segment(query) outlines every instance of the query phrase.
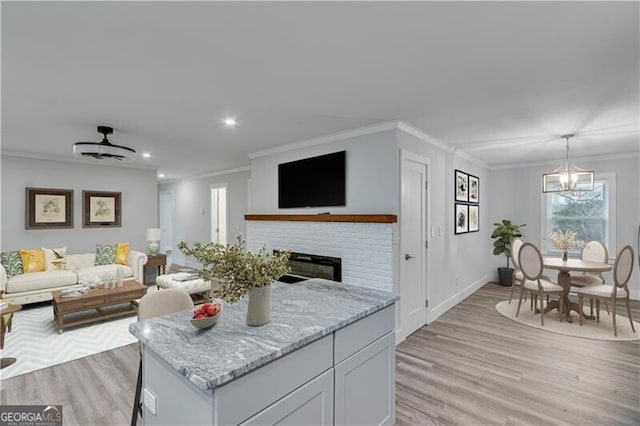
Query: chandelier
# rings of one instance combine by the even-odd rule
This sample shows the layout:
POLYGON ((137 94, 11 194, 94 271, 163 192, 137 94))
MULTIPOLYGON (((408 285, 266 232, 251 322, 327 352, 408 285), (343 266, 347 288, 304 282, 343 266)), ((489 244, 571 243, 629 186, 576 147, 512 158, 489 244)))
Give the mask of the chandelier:
POLYGON ((569 159, 569 139, 575 136, 573 133, 561 136, 566 142, 566 155, 564 163, 558 168, 552 172, 543 174, 542 181, 543 193, 556 192, 571 192, 592 191, 594 188, 594 171, 586 171, 572 164, 569 159))
POLYGON ((74 156, 80 157, 84 156, 93 158, 99 160, 105 159, 123 161, 131 161, 135 159, 136 153, 134 149, 128 147, 112 144, 108 141, 107 136, 113 133, 113 128, 106 126, 97 126, 97 132, 103 134, 103 140, 100 142, 78 142, 73 145, 73 152, 74 156))

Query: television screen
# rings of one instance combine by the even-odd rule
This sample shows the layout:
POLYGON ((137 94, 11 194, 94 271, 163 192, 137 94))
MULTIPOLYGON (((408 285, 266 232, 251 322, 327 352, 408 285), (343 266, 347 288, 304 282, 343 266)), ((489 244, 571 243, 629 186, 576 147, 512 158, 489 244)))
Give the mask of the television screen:
POLYGON ((320 156, 284 163, 278 165, 278 208, 319 207, 346 206, 346 150, 320 156))

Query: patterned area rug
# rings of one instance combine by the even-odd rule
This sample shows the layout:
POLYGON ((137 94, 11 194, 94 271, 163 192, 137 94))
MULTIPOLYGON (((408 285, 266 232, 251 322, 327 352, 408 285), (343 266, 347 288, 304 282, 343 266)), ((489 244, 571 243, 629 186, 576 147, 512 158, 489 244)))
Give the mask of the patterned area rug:
POLYGON ((138 320, 135 314, 124 318, 106 320, 98 323, 69 328, 60 334, 53 316, 53 309, 50 304, 43 306, 26 306, 20 311, 14 314, 13 320, 12 331, 5 334, 5 342, 4 349, 0 351, 1 358, 13 357, 17 359, 16 363, 0 370, 0 379, 5 379, 115 348, 136 342, 138 340, 128 332, 128 325, 138 320))
MULTIPOLYGON (((629 320, 626 316, 616 315, 617 329, 617 337, 614 336, 612 318, 607 313, 603 303, 601 304, 600 319, 599 323, 594 320, 584 320, 584 325, 580 326, 578 312, 571 311, 572 324, 565 321, 561 322, 557 309, 544 315, 544 326, 541 325, 540 315, 533 312, 530 308, 529 301, 523 302, 518 317, 515 316, 518 305, 518 301, 514 299, 510 305, 507 301, 499 302, 495 308, 500 314, 516 322, 543 330, 578 337, 598 340, 627 341, 640 339, 640 324, 634 320, 635 333, 632 331, 629 320)), ((589 308, 585 307, 585 312, 589 312, 589 308)))

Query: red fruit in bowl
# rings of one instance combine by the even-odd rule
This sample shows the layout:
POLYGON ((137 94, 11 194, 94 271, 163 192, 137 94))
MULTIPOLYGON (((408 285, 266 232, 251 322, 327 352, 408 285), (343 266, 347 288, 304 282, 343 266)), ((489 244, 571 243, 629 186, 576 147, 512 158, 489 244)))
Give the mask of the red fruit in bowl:
POLYGON ((217 315, 219 311, 219 307, 216 305, 211 305, 207 308, 207 312, 206 310, 208 316, 213 316, 217 315))

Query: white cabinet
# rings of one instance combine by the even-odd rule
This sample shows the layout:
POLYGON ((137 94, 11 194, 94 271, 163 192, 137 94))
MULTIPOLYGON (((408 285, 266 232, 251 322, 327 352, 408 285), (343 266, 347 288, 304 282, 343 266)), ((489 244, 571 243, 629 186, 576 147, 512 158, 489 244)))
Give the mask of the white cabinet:
POLYGON ((395 417, 395 334, 391 332, 348 358, 335 366, 335 425, 393 425, 395 417))
POLYGON ((334 394, 333 369, 330 369, 295 391, 263 410, 241 425, 289 425, 293 426, 314 425, 333 425, 333 398, 334 394))

